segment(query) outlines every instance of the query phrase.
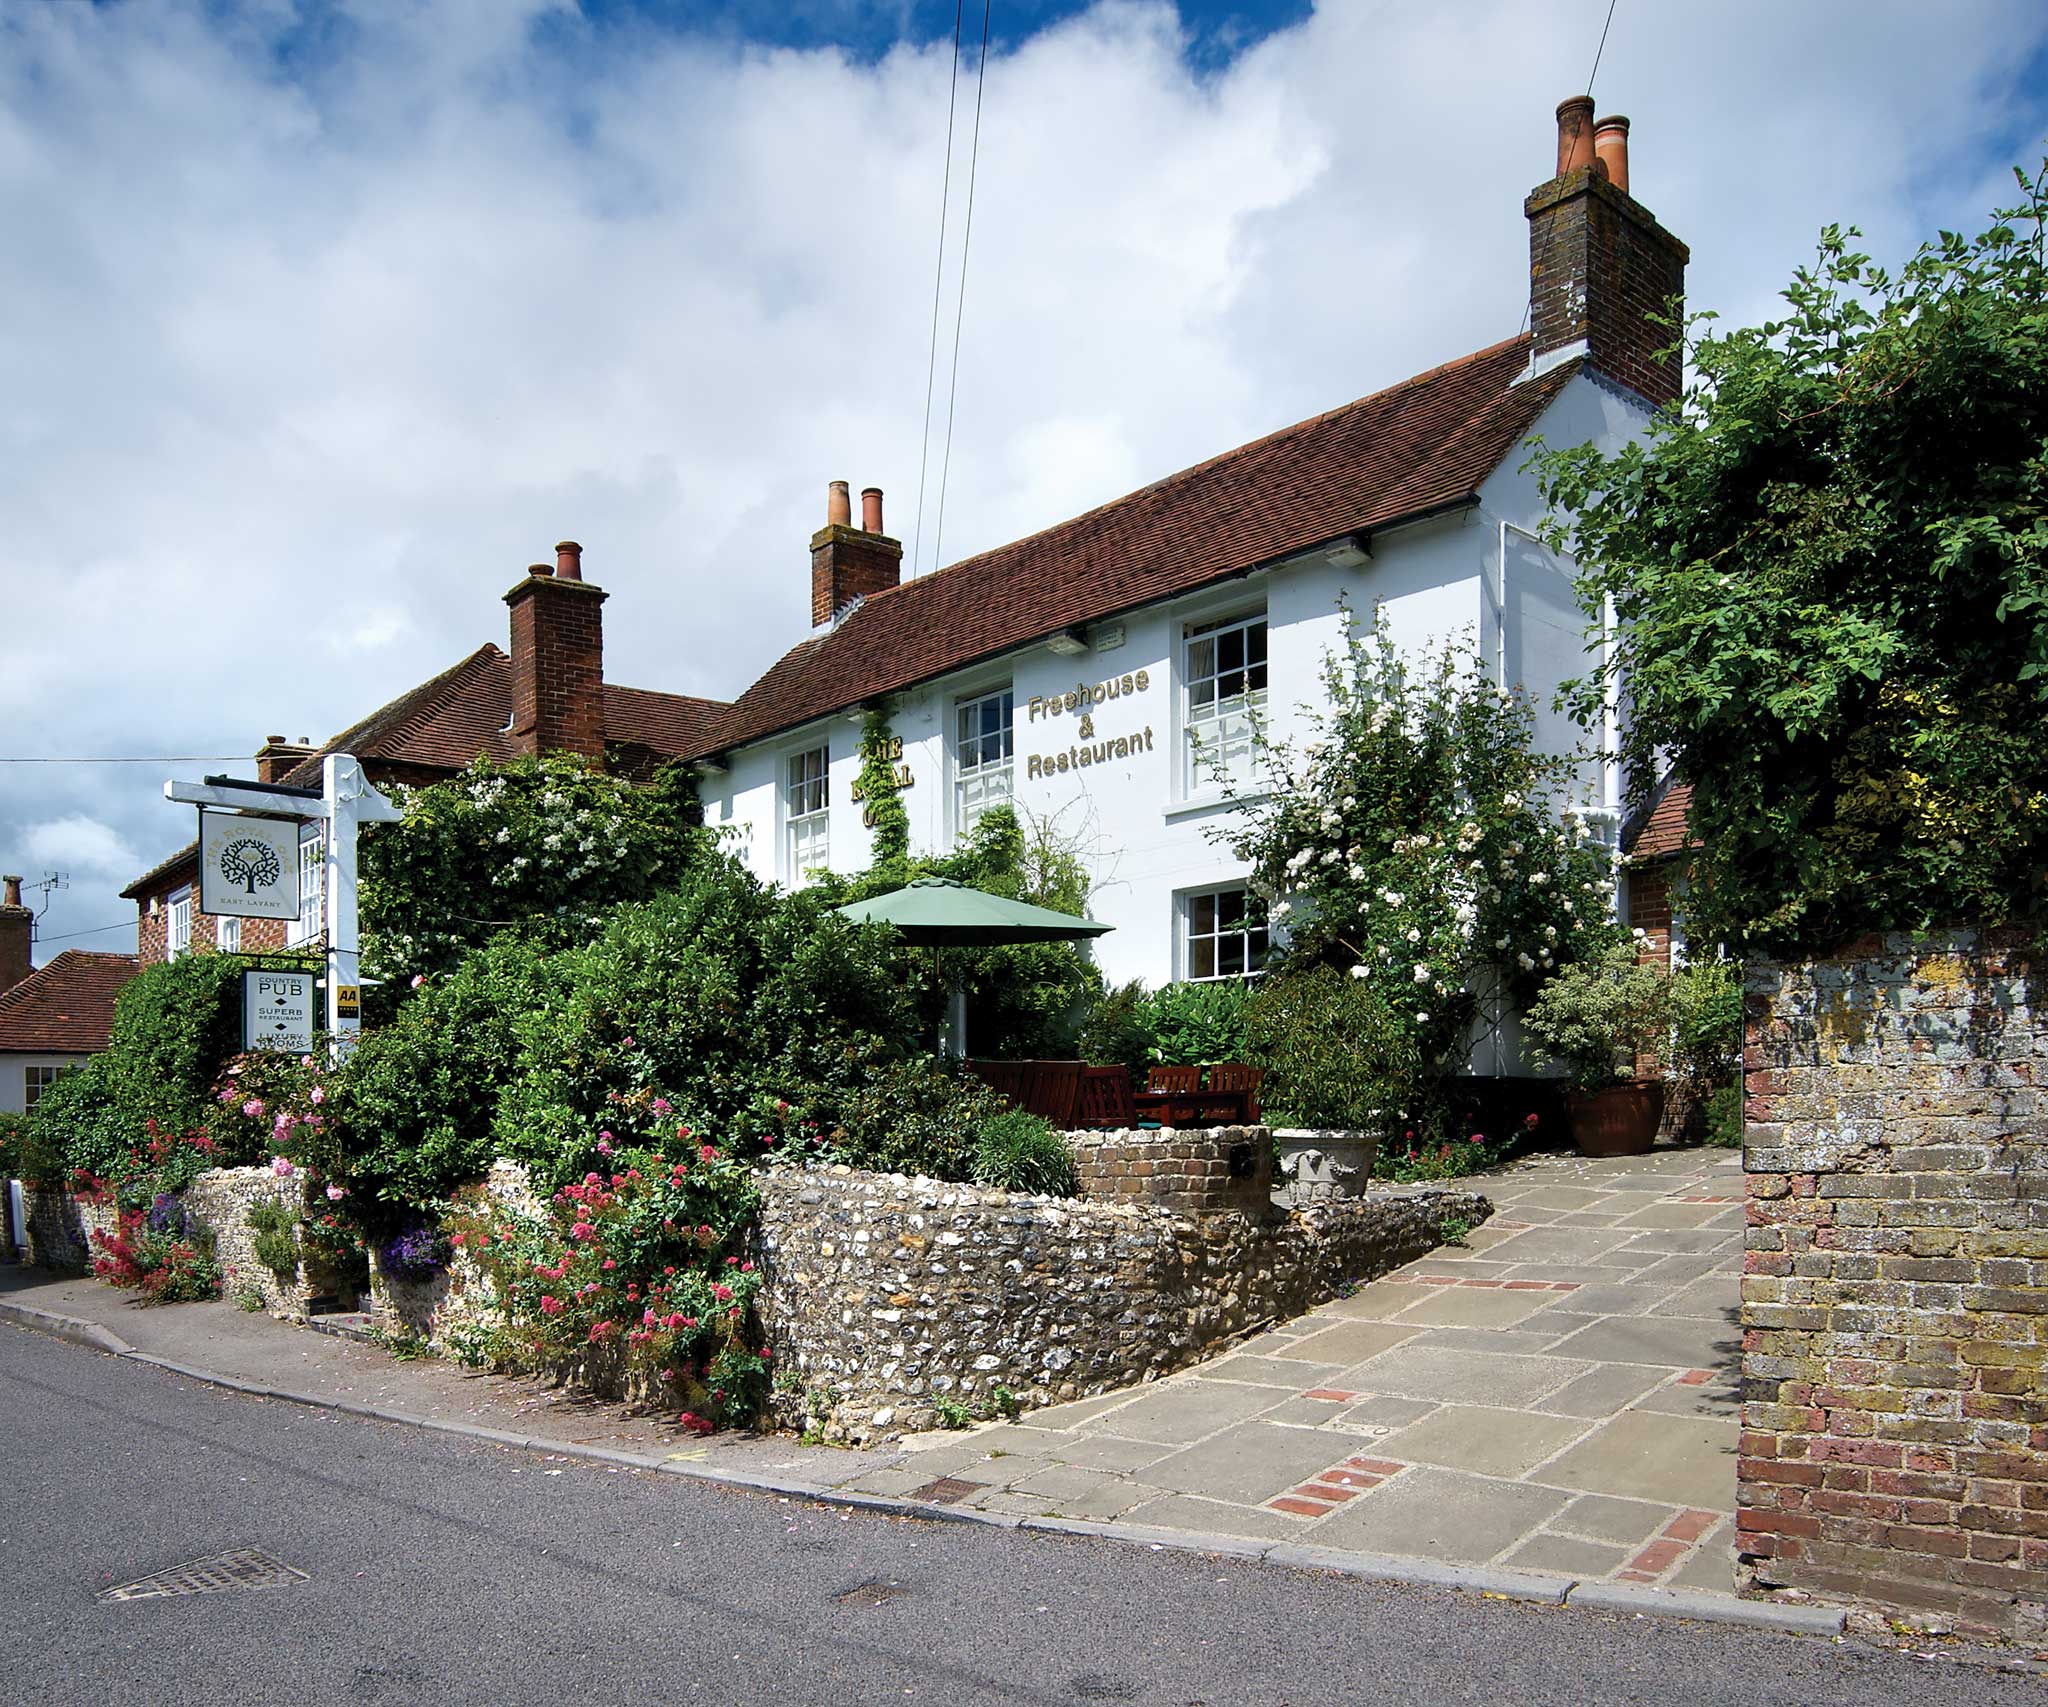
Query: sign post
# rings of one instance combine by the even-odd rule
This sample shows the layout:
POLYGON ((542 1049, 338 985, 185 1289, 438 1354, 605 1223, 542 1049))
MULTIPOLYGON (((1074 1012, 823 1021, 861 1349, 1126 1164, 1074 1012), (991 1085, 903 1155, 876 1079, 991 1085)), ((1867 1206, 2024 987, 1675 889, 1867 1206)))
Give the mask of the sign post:
MULTIPOLYGON (((398 822, 402 812, 369 782, 355 756, 331 753, 324 758, 319 791, 215 776, 196 784, 166 782, 166 798, 202 807, 202 895, 221 898, 221 911, 233 916, 265 885, 262 875, 269 869, 260 849, 278 835, 289 836, 292 870, 296 873, 297 831, 258 831, 265 820, 324 821, 324 922, 327 945, 326 1014, 330 1049, 337 1060, 350 1051, 359 1033, 361 1012, 357 904, 356 832, 360 823, 398 822), (207 875, 217 856, 221 864, 211 888, 207 875), (219 820, 239 820, 223 831, 219 820)), ((269 910, 239 916, 286 917, 269 910)), ((215 910, 202 898, 201 911, 215 910)))
POLYGON ((304 1055, 312 1051, 314 1034, 314 980, 310 972, 278 972, 253 970, 243 973, 244 1007, 243 1047, 248 1050, 271 1049, 304 1055))

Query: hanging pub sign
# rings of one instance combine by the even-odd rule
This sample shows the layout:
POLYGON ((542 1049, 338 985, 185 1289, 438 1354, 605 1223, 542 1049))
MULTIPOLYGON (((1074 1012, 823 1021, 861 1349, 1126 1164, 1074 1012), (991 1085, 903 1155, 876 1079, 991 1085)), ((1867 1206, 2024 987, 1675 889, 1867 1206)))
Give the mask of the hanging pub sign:
POLYGON ((292 920, 300 916, 299 821, 291 819, 251 816, 230 811, 200 809, 200 912, 214 916, 292 920))
POLYGON ((273 1049, 302 1054, 311 1053, 313 1038, 314 979, 312 973, 246 971, 243 976, 244 1049, 273 1049))

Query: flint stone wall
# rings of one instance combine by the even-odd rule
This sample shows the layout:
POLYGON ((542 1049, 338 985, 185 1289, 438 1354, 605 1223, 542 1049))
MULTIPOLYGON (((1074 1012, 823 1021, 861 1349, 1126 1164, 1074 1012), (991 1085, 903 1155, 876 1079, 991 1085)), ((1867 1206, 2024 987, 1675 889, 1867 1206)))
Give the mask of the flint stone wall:
POLYGON ((1272 1155, 1269 1129, 1263 1126, 1225 1126, 1199 1129, 1151 1128, 1075 1131, 1065 1135, 1074 1157, 1079 1197, 1095 1200, 1145 1203, 1181 1214, 1236 1213, 1262 1215, 1272 1194, 1272 1155))
MULTIPOLYGON (((449 1353, 465 1332, 503 1321, 495 1289, 468 1253, 454 1250, 447 1265, 426 1281, 387 1273, 378 1250, 370 1251, 371 1314, 382 1329, 423 1339, 438 1353, 449 1353)), ((547 1206, 532 1188, 526 1166, 502 1159, 494 1163, 483 1187, 496 1205, 539 1218, 547 1206)))
POLYGON ((1745 1403, 1738 1472, 1738 1552, 1754 1582, 1848 1595, 1894 1610, 2037 1641, 2048 1627, 2048 1185, 2048 1016, 2041 988, 2042 960, 2017 935, 1960 931, 1863 939, 1824 961, 1752 964, 1747 987, 1745 1103, 1748 1227, 1743 1294, 1745 1403))
POLYGON ((760 1316, 776 1355, 778 1421, 853 1442, 935 1424, 937 1397, 983 1406, 1000 1386, 1031 1407, 1112 1391, 1182 1368, 1247 1332, 1328 1300, 1343 1282, 1376 1276, 1437 1246, 1444 1218, 1481 1222, 1492 1208, 1478 1193, 1398 1188, 1288 1216, 1182 1215, 1154 1206, 1033 1197, 974 1186, 834 1169, 773 1170, 764 1177, 758 1255, 765 1277, 760 1316))

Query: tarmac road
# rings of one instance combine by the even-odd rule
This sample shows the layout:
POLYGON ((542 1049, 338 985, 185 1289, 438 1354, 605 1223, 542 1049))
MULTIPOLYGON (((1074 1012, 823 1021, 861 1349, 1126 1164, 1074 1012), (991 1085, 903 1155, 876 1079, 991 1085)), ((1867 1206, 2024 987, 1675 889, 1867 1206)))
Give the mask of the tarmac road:
POLYGON ((1532 1605, 1063 1537, 844 1511, 647 1472, 603 1467, 214 1390, 167 1373, 0 1324, 0 1703, 609 1703, 974 1704, 1318 1707, 1338 1703, 1741 1703, 1923 1703, 1936 1691, 1946 1707, 2043 1701, 2039 1678, 1845 1641, 1532 1605), (98 1593, 211 1555, 261 1547, 307 1575, 289 1585, 103 1603, 98 1593))

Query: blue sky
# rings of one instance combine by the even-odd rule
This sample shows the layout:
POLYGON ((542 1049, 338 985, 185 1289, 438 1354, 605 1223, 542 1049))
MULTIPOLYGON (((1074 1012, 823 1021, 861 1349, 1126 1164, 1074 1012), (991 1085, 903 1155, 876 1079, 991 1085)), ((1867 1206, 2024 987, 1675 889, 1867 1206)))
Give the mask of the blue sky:
MULTIPOLYGON (((808 630, 806 546, 834 477, 886 488, 890 527, 935 555, 915 516, 953 15, 945 5, 564 0, 0 0, 0 368, 0 509, 10 520, 0 587, 0 755, 248 755, 267 732, 324 737, 505 632, 504 588, 566 536, 607 591, 607 674, 629 685, 729 697, 808 630)), ((1515 332, 1527 293, 1523 194, 1549 173, 1555 101, 1582 87, 1608 0, 1335 0, 1319 6, 996 0, 943 558, 1029 533, 1203 457, 1515 332)), ((2048 13, 2034 0, 1724 0, 1710 8, 1619 0, 1596 96, 1634 119, 1634 190, 1692 249, 1690 300, 1738 323, 1764 316, 1824 222, 1858 223, 1887 262, 1939 227, 1973 228, 2048 139, 2048 13)), ((0 871, 70 871, 40 948, 125 946, 123 885, 191 833, 159 792, 166 766, 0 766, 0 871)), ((945 349, 959 264, 957 215, 945 269, 945 349)))

